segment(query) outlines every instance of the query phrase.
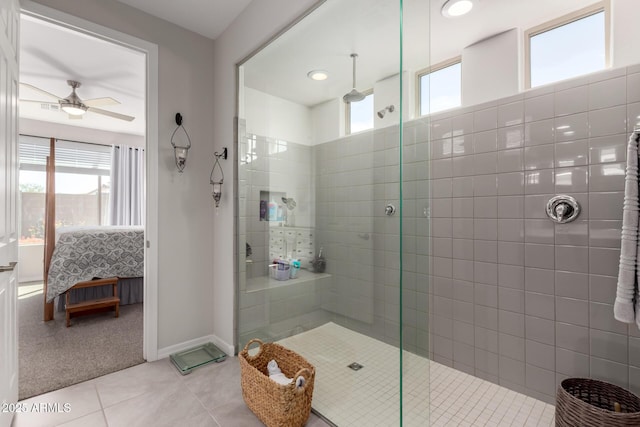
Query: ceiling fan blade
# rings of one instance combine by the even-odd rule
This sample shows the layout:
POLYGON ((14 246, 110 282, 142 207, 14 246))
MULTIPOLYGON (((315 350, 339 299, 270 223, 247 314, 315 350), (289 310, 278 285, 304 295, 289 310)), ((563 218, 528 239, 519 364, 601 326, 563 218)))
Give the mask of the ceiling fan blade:
POLYGON ((21 82, 19 86, 24 87, 39 93, 48 97, 50 97, 57 100, 61 99, 61 98, 51 93, 37 87, 30 84, 21 82))
POLYGON ((89 107, 88 110, 89 111, 122 120, 128 121, 132 121, 136 118, 135 117, 122 114, 109 111, 97 108, 91 107, 89 107))
POLYGON ((102 98, 96 98, 92 99, 84 100, 82 102, 89 107, 101 107, 121 104, 120 102, 113 98, 109 97, 104 97, 102 98))

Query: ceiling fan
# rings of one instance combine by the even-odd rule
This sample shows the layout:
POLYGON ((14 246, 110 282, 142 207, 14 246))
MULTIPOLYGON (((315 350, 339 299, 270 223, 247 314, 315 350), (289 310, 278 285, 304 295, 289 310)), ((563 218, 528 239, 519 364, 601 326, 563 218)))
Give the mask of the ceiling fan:
MULTIPOLYGON (((88 111, 118 119, 128 121, 133 121, 135 117, 122 114, 102 109, 97 107, 120 104, 120 102, 110 97, 97 98, 93 99, 83 100, 76 94, 76 89, 82 86, 80 82, 73 80, 66 80, 72 90, 71 94, 64 98, 59 97, 42 89, 27 83, 20 83, 21 86, 44 95, 51 98, 56 99, 58 104, 62 110, 68 114, 70 119, 81 119, 84 114, 88 111)), ((57 104, 53 102, 50 102, 24 99, 20 99, 21 102, 26 102, 44 104, 57 104)))

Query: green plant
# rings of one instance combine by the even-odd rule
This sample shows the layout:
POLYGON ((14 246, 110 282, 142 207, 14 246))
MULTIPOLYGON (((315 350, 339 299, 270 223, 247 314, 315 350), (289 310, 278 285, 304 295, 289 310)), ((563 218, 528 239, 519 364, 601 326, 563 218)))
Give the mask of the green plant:
POLYGON ((42 185, 34 183, 20 183, 19 188, 20 192, 27 193, 44 193, 44 188, 42 185))

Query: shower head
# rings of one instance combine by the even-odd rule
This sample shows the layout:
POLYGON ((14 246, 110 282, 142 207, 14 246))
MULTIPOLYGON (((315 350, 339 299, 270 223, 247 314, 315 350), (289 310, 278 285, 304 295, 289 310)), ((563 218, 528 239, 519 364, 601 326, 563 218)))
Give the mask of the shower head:
POLYGON ((283 202, 289 210, 293 210, 296 206, 297 205, 294 199, 292 198, 281 197, 283 202))
POLYGON ((380 119, 384 118, 385 115, 387 111, 391 113, 391 111, 392 113, 395 109, 394 105, 390 105, 377 112, 377 114, 380 119))
POLYGON ((366 96, 360 92, 356 88, 356 59, 358 55, 355 52, 350 55, 353 61, 353 83, 352 90, 348 93, 343 96, 343 100, 345 103, 356 102, 362 101, 366 96))
POLYGON ((358 91, 354 88, 353 90, 343 96, 343 101, 346 103, 357 102, 362 101, 365 97, 365 95, 358 91))

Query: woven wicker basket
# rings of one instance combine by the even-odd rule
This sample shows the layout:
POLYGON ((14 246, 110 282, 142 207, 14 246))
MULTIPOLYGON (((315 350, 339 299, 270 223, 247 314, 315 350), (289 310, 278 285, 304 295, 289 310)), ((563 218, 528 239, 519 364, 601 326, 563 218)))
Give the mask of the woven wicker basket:
POLYGON ((239 354, 241 373, 241 382, 243 398, 247 405, 264 424, 269 427, 293 427, 304 426, 310 415, 315 373, 315 368, 300 355, 276 343, 264 343, 258 339, 251 339, 239 354), (305 385, 296 388, 295 381, 286 385, 281 385, 270 379, 268 375, 267 365, 270 360, 276 360, 283 374, 290 378, 304 377, 305 385), (260 343, 258 353, 253 356, 248 354, 249 346, 253 343, 260 343))
POLYGON ((582 427, 601 426, 640 426, 640 398, 620 387, 602 381, 578 378, 564 379, 558 388, 555 414, 556 426, 578 426, 582 427), (615 412, 618 405, 619 412, 615 412))

